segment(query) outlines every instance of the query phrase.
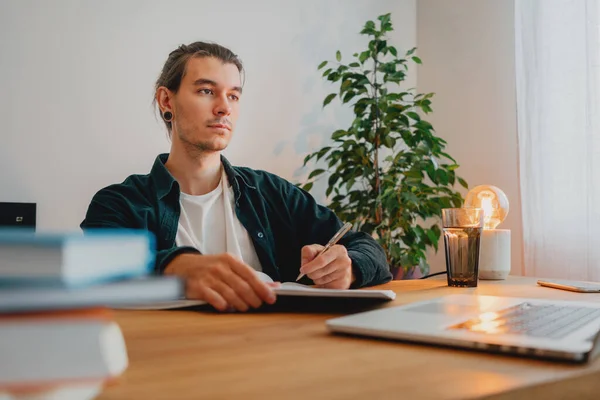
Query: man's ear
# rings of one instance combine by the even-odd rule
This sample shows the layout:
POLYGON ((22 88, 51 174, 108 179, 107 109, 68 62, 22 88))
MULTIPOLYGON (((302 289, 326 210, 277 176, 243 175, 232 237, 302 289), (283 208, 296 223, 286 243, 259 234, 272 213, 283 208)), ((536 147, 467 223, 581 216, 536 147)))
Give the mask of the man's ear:
POLYGON ((173 112, 173 103, 172 105, 174 93, 166 87, 162 86, 157 89, 155 97, 157 103, 161 113, 162 114, 167 111, 173 112))

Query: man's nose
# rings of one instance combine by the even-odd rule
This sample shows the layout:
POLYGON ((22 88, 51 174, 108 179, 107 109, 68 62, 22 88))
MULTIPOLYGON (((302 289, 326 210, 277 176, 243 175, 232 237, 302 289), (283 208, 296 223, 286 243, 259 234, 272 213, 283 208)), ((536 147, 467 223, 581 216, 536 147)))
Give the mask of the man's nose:
POLYGON ((229 102, 226 96, 225 95, 223 96, 219 96, 216 104, 213 111, 214 114, 220 116, 228 116, 231 112, 231 107, 229 102))

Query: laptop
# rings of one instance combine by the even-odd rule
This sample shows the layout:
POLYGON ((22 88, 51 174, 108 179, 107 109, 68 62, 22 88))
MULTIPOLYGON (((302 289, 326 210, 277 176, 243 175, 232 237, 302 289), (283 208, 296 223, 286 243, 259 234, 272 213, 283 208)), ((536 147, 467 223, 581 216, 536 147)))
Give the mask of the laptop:
POLYGON ((600 351, 600 303, 534 299, 475 295, 450 295, 435 299, 355 314, 327 320, 326 325, 331 332, 453 347, 545 359, 585 363, 595 358, 600 351))

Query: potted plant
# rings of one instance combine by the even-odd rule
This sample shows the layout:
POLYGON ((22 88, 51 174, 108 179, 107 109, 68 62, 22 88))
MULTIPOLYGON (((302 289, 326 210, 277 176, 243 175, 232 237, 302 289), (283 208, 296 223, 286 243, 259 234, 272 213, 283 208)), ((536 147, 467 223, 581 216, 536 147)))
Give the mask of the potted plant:
POLYGON ((416 48, 411 49, 403 56, 399 56, 397 49, 388 43, 386 35, 393 30, 390 14, 378 16, 378 24, 368 20, 360 33, 370 38, 367 50, 355 54, 348 64, 342 63, 342 54, 337 50, 335 62, 323 61, 318 67, 325 79, 339 86, 339 90, 325 97, 323 108, 336 98, 353 108, 355 118, 349 127, 332 132, 331 144, 305 156, 304 166, 314 162, 314 167, 303 184, 298 185, 309 192, 315 180, 328 176, 326 193, 330 207, 342 220, 353 223, 354 228, 372 235, 384 249, 393 272, 404 276, 412 274, 417 268, 424 274, 428 272, 429 266, 426 259, 426 251, 429 246, 437 251, 441 230, 438 223, 442 208, 459 207, 464 203, 461 194, 453 188, 457 182, 467 189, 467 183, 455 173, 459 165, 445 150, 446 141, 436 136, 432 125, 422 117, 431 112, 431 99, 434 93, 418 94, 412 89, 404 90, 402 84, 408 71, 409 59, 420 65, 421 61, 415 54, 416 48))

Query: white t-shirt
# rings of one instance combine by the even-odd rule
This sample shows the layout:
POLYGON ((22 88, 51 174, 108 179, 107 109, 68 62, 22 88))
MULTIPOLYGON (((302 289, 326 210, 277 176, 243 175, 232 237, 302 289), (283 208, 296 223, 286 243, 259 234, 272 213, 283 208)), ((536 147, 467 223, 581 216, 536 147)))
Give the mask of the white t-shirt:
POLYGON ((190 246, 195 248, 205 255, 229 253, 241 259, 255 270, 263 271, 250 236, 235 214, 233 190, 229 183, 226 175, 223 170, 220 182, 216 189, 204 195, 195 196, 180 192, 180 199, 181 210, 175 242, 177 246, 190 246))

